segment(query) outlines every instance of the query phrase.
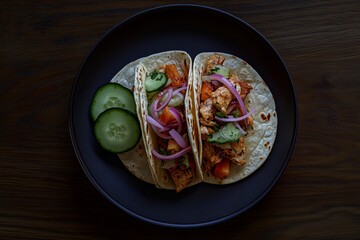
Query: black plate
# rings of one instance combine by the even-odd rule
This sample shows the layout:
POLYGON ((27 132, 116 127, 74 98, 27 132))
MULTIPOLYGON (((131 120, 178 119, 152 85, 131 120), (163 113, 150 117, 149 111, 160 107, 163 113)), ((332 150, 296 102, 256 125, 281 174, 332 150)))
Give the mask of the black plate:
POLYGON ((70 103, 70 132, 76 154, 87 176, 97 189, 111 202, 126 212, 140 219, 156 224, 174 227, 196 227, 218 223, 229 219, 249 209, 262 199, 270 190, 284 171, 293 149, 297 130, 297 107, 295 91, 286 67, 277 53, 265 38, 245 22, 227 13, 216 9, 194 5, 169 5, 148 10, 131 17, 117 25, 106 34, 91 51, 80 68, 74 85, 70 103), (199 52, 218 51, 233 54, 245 60, 253 66, 266 82, 274 95, 278 116, 278 132, 271 154, 265 163, 249 177, 236 183, 224 186, 218 186, 201 183, 178 194, 173 191, 160 190, 151 185, 139 180, 125 169, 115 155, 107 153, 100 149, 92 134, 92 122, 89 116, 89 108, 92 97, 97 88, 109 81, 126 64, 141 57, 168 50, 185 50, 194 58, 199 52))

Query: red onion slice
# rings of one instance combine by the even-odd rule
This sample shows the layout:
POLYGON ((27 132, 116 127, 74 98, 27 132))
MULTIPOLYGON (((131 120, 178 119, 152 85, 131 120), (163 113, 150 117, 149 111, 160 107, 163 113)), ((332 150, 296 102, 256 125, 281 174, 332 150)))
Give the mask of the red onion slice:
POLYGON ((185 154, 191 151, 191 146, 189 146, 176 153, 171 155, 164 155, 160 154, 155 150, 154 149, 151 151, 154 157, 155 157, 161 160, 173 160, 180 157, 185 154))
POLYGON ((181 148, 186 148, 188 145, 184 139, 175 129, 171 129, 169 132, 169 133, 176 142, 181 148))
POLYGON ((170 101, 173 94, 173 88, 168 88, 166 89, 160 93, 158 95, 157 99, 153 100, 155 101, 158 100, 155 106, 154 110, 157 112, 162 110, 167 106, 170 101), (167 94, 167 97, 165 101, 163 102, 161 102, 162 98, 167 94), (160 101, 160 105, 159 107, 157 106, 160 101))
POLYGON ((215 116, 215 119, 219 121, 226 122, 236 122, 246 119, 255 112, 255 108, 253 109, 248 113, 240 117, 236 118, 231 117, 227 118, 221 118, 217 116, 215 116))
POLYGON ((179 124, 175 121, 172 121, 166 125, 167 127, 172 128, 179 126, 177 125, 179 124))
POLYGON ((166 131, 170 129, 170 128, 164 126, 157 121, 153 118, 151 116, 147 115, 146 118, 147 122, 151 124, 151 125, 156 127, 159 128, 160 131, 166 131))
POLYGON ((156 120, 158 121, 159 120, 158 115, 158 114, 155 110, 155 109, 157 105, 159 100, 157 99, 155 99, 152 103, 150 107, 149 112, 150 116, 151 116, 156 120))
POLYGON ((181 87, 175 90, 172 95, 175 95, 179 93, 179 92, 187 89, 187 86, 182 86, 184 87, 181 87))
MULTIPOLYGON (((243 135, 246 135, 248 133, 242 129, 238 122, 233 122, 236 128, 237 127, 243 135)), ((229 118, 233 118, 233 116, 229 116, 229 118)))
POLYGON ((160 129, 156 128, 158 127, 152 126, 153 129, 157 136, 158 136, 163 139, 173 139, 172 136, 169 135, 165 133, 160 131, 160 129))
POLYGON ((221 87, 221 83, 218 81, 214 80, 212 81, 211 81, 215 88, 217 88, 221 87))
POLYGON ((226 113, 229 114, 233 111, 236 106, 236 104, 231 104, 229 108, 227 109, 226 113))
POLYGON ((176 108, 172 107, 168 107, 168 109, 175 118, 178 126, 177 131, 178 132, 180 133, 182 129, 182 118, 179 112, 176 108))
POLYGON ((206 75, 205 75, 203 76, 202 77, 202 81, 206 81, 210 82, 215 86, 213 87, 218 88, 222 85, 221 84, 219 81, 215 80, 214 81, 211 77, 211 74, 210 76, 206 75))

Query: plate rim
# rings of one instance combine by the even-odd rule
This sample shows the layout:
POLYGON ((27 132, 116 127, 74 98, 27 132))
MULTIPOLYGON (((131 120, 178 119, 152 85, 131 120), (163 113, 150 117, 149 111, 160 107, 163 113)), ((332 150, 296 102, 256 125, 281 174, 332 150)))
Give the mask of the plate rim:
POLYGON ((117 23, 103 34, 89 50, 83 59, 76 73, 75 79, 72 86, 69 104, 68 105, 68 125, 71 141, 75 154, 80 165, 85 174, 95 188, 108 200, 117 207, 121 209, 128 214, 136 218, 145 222, 161 226, 176 228, 195 228, 208 226, 220 223, 236 217, 252 208, 260 202, 273 188, 283 174, 289 162, 296 144, 298 128, 298 98, 295 87, 288 69, 285 63, 278 52, 272 45, 267 38, 261 34, 258 30, 243 20, 236 16, 223 10, 205 5, 193 4, 167 4, 164 5, 153 7, 137 12, 117 23), (153 11, 164 10, 177 7, 194 8, 205 10, 209 10, 233 19, 255 32, 272 50, 284 69, 284 72, 289 81, 294 99, 294 104, 293 108, 294 112, 294 119, 292 135, 290 147, 289 147, 282 167, 278 169, 278 173, 269 186, 253 201, 244 208, 226 216, 214 220, 195 223, 171 223, 152 219, 134 212, 119 203, 104 190, 100 186, 91 174, 87 167, 78 145, 74 127, 74 115, 73 111, 74 99, 81 74, 91 56, 102 42, 111 36, 114 31, 115 30, 133 19, 153 11))

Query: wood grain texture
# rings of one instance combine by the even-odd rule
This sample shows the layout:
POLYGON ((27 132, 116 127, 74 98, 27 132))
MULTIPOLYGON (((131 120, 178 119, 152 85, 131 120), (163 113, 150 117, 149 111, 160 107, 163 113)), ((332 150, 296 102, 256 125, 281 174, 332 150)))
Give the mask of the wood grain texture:
POLYGON ((0 239, 186 239, 340 239, 358 239, 360 235, 360 143, 359 139, 360 85, 360 1, 197 1, 193 2, 222 9, 246 21, 262 33, 278 51, 287 65, 298 94, 299 128, 296 146, 286 171, 269 195, 255 207, 243 215, 221 224, 210 227, 190 230, 169 229, 144 223, 119 210, 101 196, 88 180, 78 163, 71 144, 68 127, 68 112, 69 98, 76 73, 86 55, 103 34, 116 24, 133 14, 151 7, 162 5, 163 1, 68 1, 15 1, 1 1, 0 16, 0 104, 0 239))

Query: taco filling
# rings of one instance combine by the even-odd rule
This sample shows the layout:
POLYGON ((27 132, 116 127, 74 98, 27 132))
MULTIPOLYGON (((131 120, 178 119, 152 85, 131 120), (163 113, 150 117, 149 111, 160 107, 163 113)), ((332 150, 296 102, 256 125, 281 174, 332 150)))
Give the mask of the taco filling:
POLYGON ((245 139, 248 129, 252 129, 253 121, 252 115, 256 109, 247 109, 244 103, 246 97, 252 91, 253 86, 247 82, 229 68, 223 65, 226 57, 215 54, 208 57, 205 62, 204 71, 201 78, 201 86, 199 110, 199 115, 200 129, 203 151, 202 157, 203 169, 206 175, 220 179, 224 179, 228 177, 230 173, 231 163, 242 166, 247 162, 245 156, 247 149, 245 139))
POLYGON ((144 84, 147 95, 148 104, 148 114, 146 118, 147 123, 150 124, 157 137, 154 144, 154 148, 150 151, 156 161, 161 161, 160 167, 165 170, 171 178, 175 185, 177 193, 188 186, 195 177, 195 162, 192 151, 192 147, 189 145, 187 125, 185 118, 185 109, 184 100, 188 82, 187 69, 182 69, 174 64, 167 64, 159 67, 146 75, 144 84))

